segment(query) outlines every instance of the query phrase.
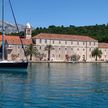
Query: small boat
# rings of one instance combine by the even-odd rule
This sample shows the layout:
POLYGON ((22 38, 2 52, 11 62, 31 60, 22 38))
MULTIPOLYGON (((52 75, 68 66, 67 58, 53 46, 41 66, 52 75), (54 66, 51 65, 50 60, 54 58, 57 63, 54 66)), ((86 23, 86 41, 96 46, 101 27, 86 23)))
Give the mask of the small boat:
POLYGON ((21 71, 19 70, 24 71, 26 71, 27 70, 28 62, 21 62, 9 61, 3 60, 5 61, 0 61, 0 70, 6 70, 10 71, 8 70, 13 71, 11 70, 15 71, 13 70, 17 71, 21 71))
MULTIPOLYGON (((28 62, 29 61, 17 61, 19 62, 15 61, 9 61, 5 60, 4 54, 5 56, 5 49, 4 51, 5 47, 4 32, 5 31, 4 27, 5 29, 4 24, 4 0, 2 0, 2 61, 0 61, 0 70, 9 70, 7 71, 11 70, 9 71, 16 70, 16 71, 23 70, 27 70, 28 62)), ((10 4, 11 9, 12 9, 12 5, 10 4)), ((11 3, 10 0, 9 1, 9 3, 11 3)), ((13 10, 12 11, 13 13, 13 10)), ((15 16, 14 17, 15 19, 15 16)), ((16 22, 16 21, 15 20, 15 22, 16 22)), ((17 27, 17 29, 18 29, 18 28, 17 27)), ((22 42, 21 41, 21 43, 22 43, 22 42)))

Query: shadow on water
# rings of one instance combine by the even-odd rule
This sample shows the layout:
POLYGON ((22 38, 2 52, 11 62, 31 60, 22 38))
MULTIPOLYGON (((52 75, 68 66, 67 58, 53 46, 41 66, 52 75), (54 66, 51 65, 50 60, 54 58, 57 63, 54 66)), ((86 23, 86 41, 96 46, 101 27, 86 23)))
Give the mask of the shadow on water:
POLYGON ((50 68, 50 63, 48 63, 48 68, 50 68))
POLYGON ((101 68, 102 64, 94 63, 96 64, 92 64, 92 78, 94 78, 95 82, 100 83, 102 82, 102 77, 101 75, 102 71, 101 70, 102 66, 101 68))
POLYGON ((0 71, 0 108, 2 108, 8 105, 7 103, 8 103, 13 106, 10 108, 14 107, 14 103, 15 104, 18 106, 23 107, 23 105, 19 104, 17 104, 17 100, 19 102, 23 101, 25 95, 24 93, 26 82, 27 76, 27 72, 21 72, 23 71, 18 72, 4 71, 0 71))
POLYGON ((7 70, 3 70, 1 71, 0 69, 0 74, 9 74, 18 75, 16 74, 20 75, 18 74, 22 75, 20 74, 25 75, 29 74, 25 71, 15 71, 7 70))
POLYGON ((51 75, 51 65, 52 64, 48 63, 48 69, 47 67, 48 71, 47 69, 48 79, 48 83, 49 81, 49 79, 51 75))

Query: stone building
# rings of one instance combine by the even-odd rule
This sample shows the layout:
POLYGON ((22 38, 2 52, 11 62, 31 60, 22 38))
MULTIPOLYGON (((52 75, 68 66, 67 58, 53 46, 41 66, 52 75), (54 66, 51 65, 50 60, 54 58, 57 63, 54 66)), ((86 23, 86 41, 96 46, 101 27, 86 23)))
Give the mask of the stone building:
MULTIPOLYGON (((108 43, 99 43, 98 40, 96 40, 90 37, 86 36, 74 35, 56 34, 41 33, 33 37, 32 36, 32 28, 30 24, 28 23, 26 24, 25 33, 25 37, 21 38, 19 37, 21 36, 5 36, 5 51, 6 53, 5 58, 8 60, 14 60, 18 61, 24 59, 26 59, 24 54, 24 50, 22 48, 22 42, 23 44, 25 49, 28 45, 36 43, 35 44, 35 46, 38 50, 42 56, 40 56, 37 60, 34 56, 33 58, 33 62, 34 61, 41 59, 39 60, 47 61, 48 59, 48 51, 45 50, 45 47, 48 45, 50 45, 54 48, 51 50, 50 57, 50 61, 71 61, 75 60, 75 56, 77 59, 77 61, 95 61, 95 59, 91 56, 91 52, 96 48, 99 48, 102 52, 102 57, 99 59, 97 60, 104 61, 108 60, 108 43)), ((0 43, 2 39, 2 36, 0 36, 0 43)))
POLYGON ((26 60, 26 58, 24 54, 24 51, 28 45, 32 44, 32 40, 30 39, 23 39, 19 40, 21 39, 17 36, 14 37, 16 38, 11 38, 11 37, 10 35, 10 39, 6 40, 6 48, 7 54, 6 52, 7 56, 7 59, 10 60, 20 61, 21 60, 26 60), (24 50, 22 47, 22 44, 23 43, 24 50), (22 43, 21 44, 21 40, 22 42, 22 43))
MULTIPOLYGON (((26 60, 26 58, 24 54, 24 50, 28 45, 32 44, 31 33, 32 35, 31 29, 32 31, 30 24, 28 23, 26 24, 25 33, 25 37, 21 38, 20 36, 12 36, 6 35, 4 36, 5 44, 5 59, 10 60, 12 60, 19 61, 23 59, 24 60, 26 60), (23 50, 22 45, 22 43, 24 48, 23 50)), ((0 34, 0 42, 2 42, 2 37, 0 34)))
POLYGON ((101 62, 102 61, 108 61, 108 43, 99 43, 98 47, 102 52, 101 62))
POLYGON ((96 60, 91 56, 92 49, 93 50, 98 47, 98 41, 92 38, 87 36, 71 35, 55 34, 53 34, 41 33, 33 37, 33 39, 39 51, 45 54, 46 55, 43 59, 43 60, 47 60, 48 59, 48 55, 46 50, 45 52, 45 46, 48 45, 52 45, 54 49, 51 52, 51 56, 50 60, 53 61, 66 61, 66 57, 69 57, 69 61, 73 60, 72 59, 71 57, 74 55, 77 55, 79 58, 78 62, 79 61, 84 61, 84 60, 88 61, 92 61, 96 60))

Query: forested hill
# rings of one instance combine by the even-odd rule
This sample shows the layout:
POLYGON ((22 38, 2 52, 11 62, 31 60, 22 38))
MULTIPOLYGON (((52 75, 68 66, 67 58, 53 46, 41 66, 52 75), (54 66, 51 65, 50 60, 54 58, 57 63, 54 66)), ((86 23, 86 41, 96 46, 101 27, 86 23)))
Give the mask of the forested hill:
POLYGON ((48 33, 63 34, 71 34, 80 35, 84 35, 92 37, 96 39, 100 42, 108 42, 108 23, 107 25, 105 24, 101 24, 103 25, 98 25, 88 26, 84 26, 78 27, 71 25, 67 27, 61 26, 53 26, 55 25, 50 26, 47 28, 43 27, 45 28, 39 27, 41 28, 37 27, 37 28, 33 30, 33 35, 32 33, 33 36, 38 34, 41 33, 48 33))

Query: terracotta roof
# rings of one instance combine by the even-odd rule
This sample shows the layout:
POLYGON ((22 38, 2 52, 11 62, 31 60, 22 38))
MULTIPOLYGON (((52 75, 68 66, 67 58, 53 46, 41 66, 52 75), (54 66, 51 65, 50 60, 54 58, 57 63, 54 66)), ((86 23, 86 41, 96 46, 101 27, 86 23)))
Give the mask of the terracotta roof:
POLYGON ((32 39, 22 39, 23 44, 26 45, 32 44, 32 39))
MULTIPOLYGON (((19 36, 13 36, 5 35, 4 38, 5 40, 9 40, 13 39, 14 40, 18 40, 19 38, 19 36)), ((2 36, 0 34, 0 41, 2 41, 2 36)))
MULTIPOLYGON (((21 44, 21 41, 19 36, 9 36, 7 35, 3 38, 5 38, 5 40, 8 44, 19 45, 21 44)), ((30 39, 26 39, 22 38, 22 41, 24 45, 28 45, 32 43, 32 40, 30 39)), ((2 41, 2 36, 0 36, 0 41, 2 41)))
POLYGON ((98 43, 98 47, 101 48, 108 48, 108 43, 98 43))
POLYGON ((92 38, 87 36, 76 35, 72 35, 58 34, 51 34, 45 33, 41 33, 37 35, 32 38, 39 39, 51 39, 64 40, 72 40, 85 41, 98 41, 92 38))

